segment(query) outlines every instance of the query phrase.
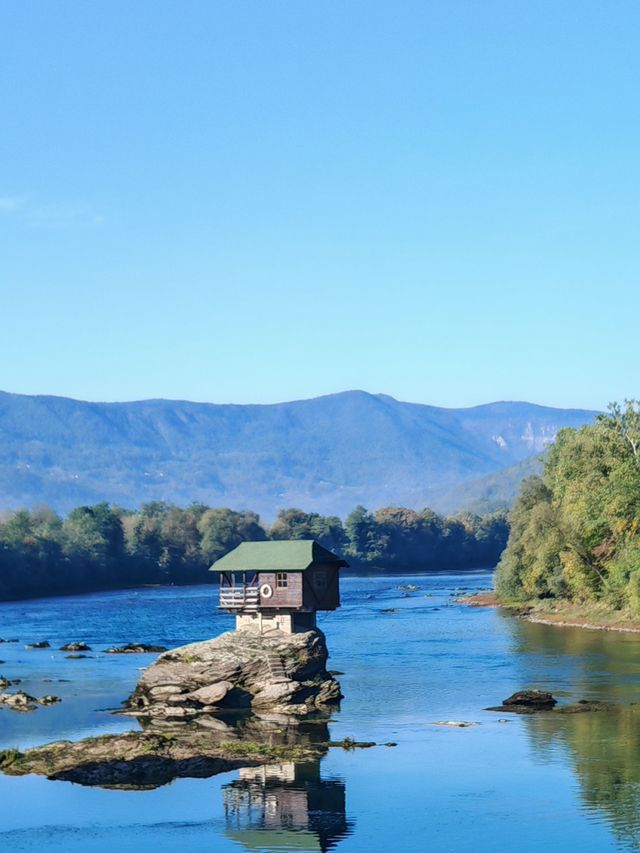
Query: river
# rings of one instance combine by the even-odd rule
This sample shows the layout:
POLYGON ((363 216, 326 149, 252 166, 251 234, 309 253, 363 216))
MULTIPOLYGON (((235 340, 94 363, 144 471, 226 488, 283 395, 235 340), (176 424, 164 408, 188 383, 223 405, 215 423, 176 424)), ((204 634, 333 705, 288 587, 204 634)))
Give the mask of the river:
MULTIPOLYGON (((317 850, 479 853, 516 849, 521 853, 544 850, 583 853, 632 850, 640 848, 640 711, 630 703, 640 702, 640 636, 530 624, 496 610, 458 605, 456 595, 490 586, 490 573, 468 573, 354 576, 342 579, 342 608, 319 617, 345 697, 329 724, 330 737, 398 744, 351 751, 334 748, 319 763, 232 772, 206 779, 181 779, 150 791, 103 790, 35 777, 0 777, 0 850, 6 851, 63 851, 67 853, 144 853, 317 850), (522 688, 550 689, 562 703, 597 698, 620 704, 619 711, 564 715, 507 716, 483 710, 522 688), (432 723, 449 719, 478 723, 468 728, 438 727, 432 723)), ((211 637, 232 627, 232 618, 215 610, 215 586, 149 589, 0 604, 0 638, 19 638, 20 642, 0 644, 0 674, 22 679, 21 688, 35 696, 55 692, 63 702, 26 714, 0 708, 0 749, 132 729, 136 721, 111 713, 128 694, 153 655, 105 655, 99 650, 132 641, 174 646, 211 637), (86 640, 94 650, 86 659, 68 659, 58 646, 73 640, 86 640), (51 649, 25 651, 24 644, 48 639, 51 649)))

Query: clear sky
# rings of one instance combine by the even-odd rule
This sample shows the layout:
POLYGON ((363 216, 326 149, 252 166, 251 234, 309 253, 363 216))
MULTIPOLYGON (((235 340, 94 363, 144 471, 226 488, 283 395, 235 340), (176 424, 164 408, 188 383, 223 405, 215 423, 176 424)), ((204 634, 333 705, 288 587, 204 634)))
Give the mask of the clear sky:
POLYGON ((640 4, 635 0, 385 0, 136 0, 4 0, 0 6, 0 294, 0 389, 25 393, 51 393, 101 401, 165 397, 219 402, 272 402, 355 388, 438 405, 459 406, 500 399, 525 399, 550 405, 603 407, 611 400, 640 395, 640 49, 640 4))

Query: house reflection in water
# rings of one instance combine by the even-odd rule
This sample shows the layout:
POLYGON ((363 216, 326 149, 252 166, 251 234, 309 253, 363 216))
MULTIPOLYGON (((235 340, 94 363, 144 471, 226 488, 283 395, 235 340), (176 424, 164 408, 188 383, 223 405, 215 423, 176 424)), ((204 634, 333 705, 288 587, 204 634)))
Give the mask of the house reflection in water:
POLYGON ((224 786, 223 790, 227 837, 239 843, 247 850, 276 851, 327 851, 335 848, 339 841, 351 832, 351 824, 346 820, 344 782, 335 779, 322 780, 320 774, 320 761, 303 763, 290 762, 240 770, 238 780, 224 786))

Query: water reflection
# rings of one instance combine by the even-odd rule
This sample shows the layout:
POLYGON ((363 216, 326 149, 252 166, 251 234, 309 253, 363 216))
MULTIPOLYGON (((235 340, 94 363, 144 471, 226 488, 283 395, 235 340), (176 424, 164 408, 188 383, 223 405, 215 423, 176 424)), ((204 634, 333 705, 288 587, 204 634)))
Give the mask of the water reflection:
POLYGON ((302 763, 290 762, 240 770, 238 779, 222 787, 226 827, 225 835, 249 850, 274 851, 298 850, 305 851, 327 851, 336 847, 340 840, 351 832, 352 825, 346 818, 345 784, 339 779, 321 779, 320 760, 302 763))
POLYGON ((178 738, 187 736, 191 733, 206 733, 208 741, 212 743, 223 741, 241 743, 245 741, 272 746, 290 746, 323 748, 326 753, 326 744, 330 739, 328 724, 331 718, 321 715, 299 718, 294 716, 274 713, 256 713, 247 712, 221 712, 214 715, 205 715, 187 723, 157 719, 139 718, 138 722, 144 731, 150 733, 158 732, 172 735, 178 738))
POLYGON ((574 714, 546 713, 525 718, 525 724, 535 752, 544 761, 559 750, 565 755, 574 771, 581 799, 587 812, 598 815, 610 825, 619 842, 629 849, 640 850, 640 705, 635 704, 640 698, 640 636, 614 632, 552 627, 513 620, 514 651, 518 652, 524 685, 550 689, 558 696, 573 701, 584 698, 616 703, 614 709, 574 714))
POLYGON ((526 723, 530 737, 540 757, 548 756, 553 750, 562 749, 572 765, 579 787, 579 793, 587 812, 598 814, 610 825, 619 841, 632 850, 640 849, 640 707, 628 706, 611 711, 586 713, 567 716, 553 713, 527 718, 526 723))
POLYGON ((549 626, 506 617, 509 621, 512 635, 512 650, 518 657, 518 666, 528 686, 543 686, 562 695, 606 701, 627 702, 640 701, 640 635, 618 632, 549 626))

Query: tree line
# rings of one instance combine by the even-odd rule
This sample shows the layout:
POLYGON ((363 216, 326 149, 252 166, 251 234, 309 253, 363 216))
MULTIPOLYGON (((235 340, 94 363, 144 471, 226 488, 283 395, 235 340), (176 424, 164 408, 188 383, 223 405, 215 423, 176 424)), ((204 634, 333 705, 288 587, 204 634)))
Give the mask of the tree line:
POLYGON ((614 404, 592 424, 578 430, 563 429, 547 453, 542 476, 528 478, 523 484, 510 516, 511 531, 509 540, 496 574, 496 590, 503 600, 559 599, 580 603, 599 603, 618 610, 629 610, 636 614, 640 612, 640 401, 628 400, 622 405, 614 404))
POLYGON ((364 567, 423 569, 487 567, 495 565, 509 535, 504 512, 481 517, 469 514, 445 518, 427 509, 420 512, 404 508, 388 507, 372 513, 359 505, 346 519, 293 509, 280 510, 272 526, 264 526, 255 512, 210 507, 196 502, 185 508, 156 500, 133 512, 107 503, 77 507, 64 518, 49 507, 6 512, 0 519, 0 600, 60 594, 151 584, 185 584, 211 582, 215 577, 207 572, 210 564, 244 540, 315 538, 326 547, 344 555, 355 568, 364 567))

